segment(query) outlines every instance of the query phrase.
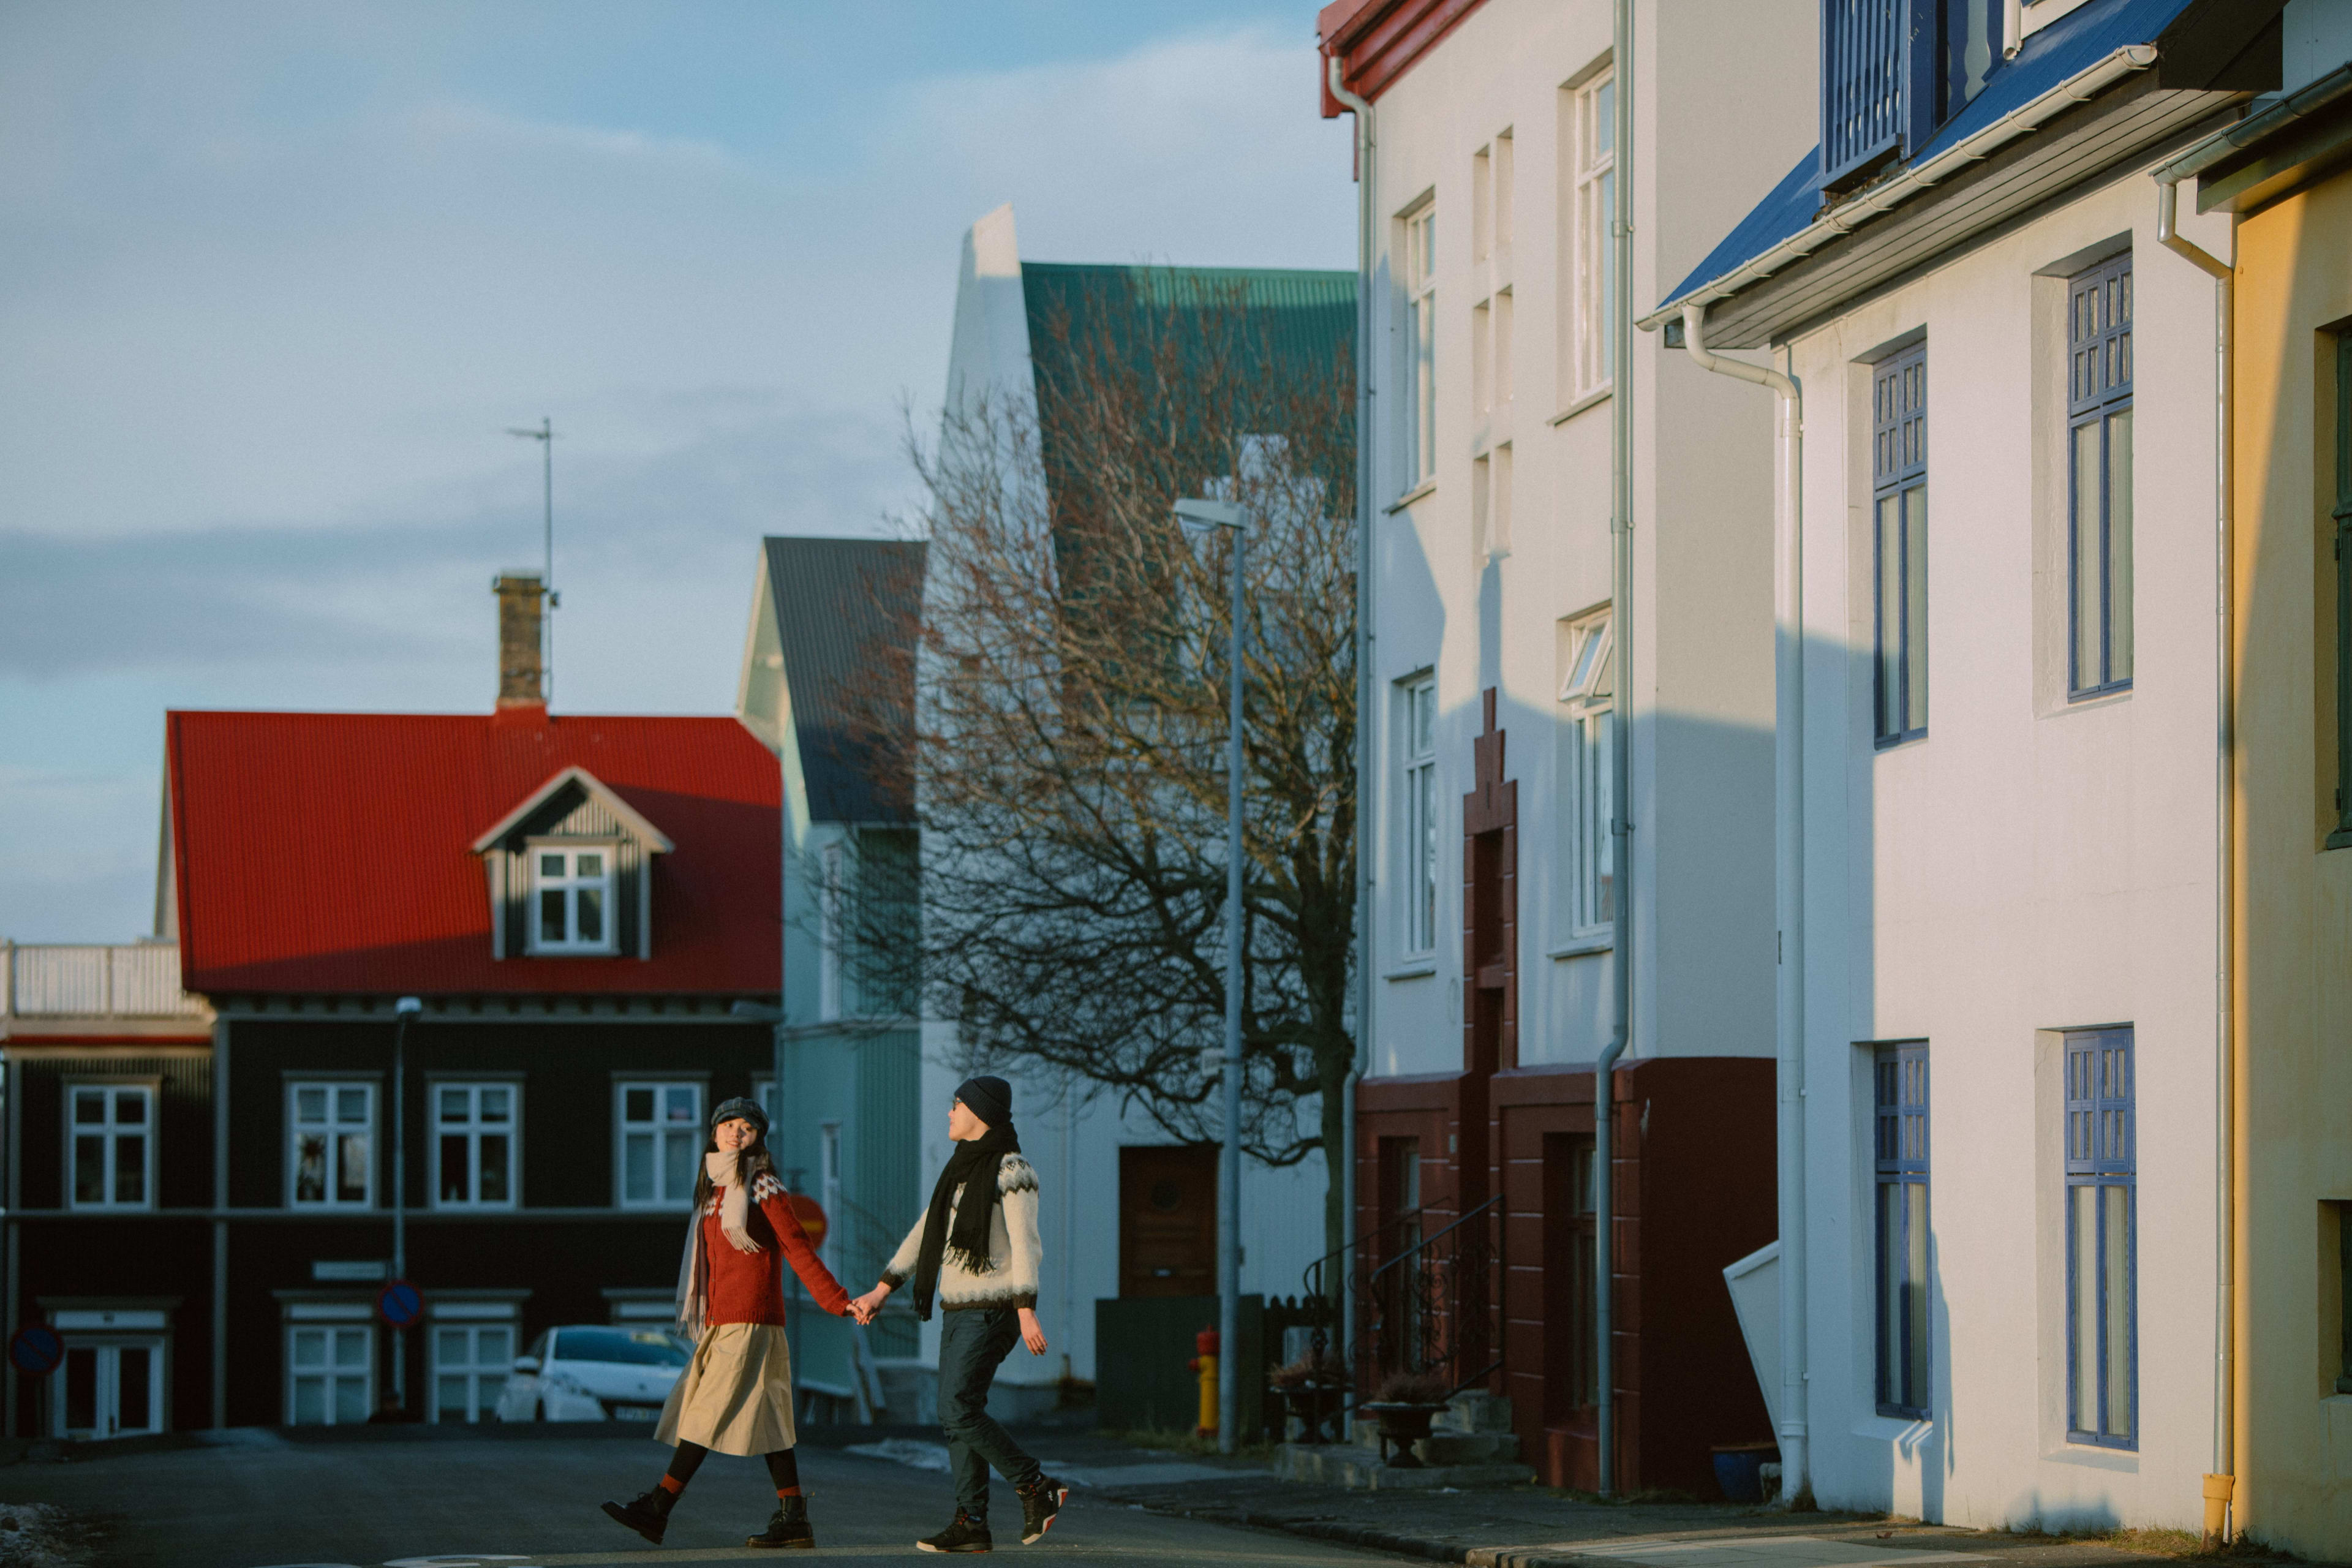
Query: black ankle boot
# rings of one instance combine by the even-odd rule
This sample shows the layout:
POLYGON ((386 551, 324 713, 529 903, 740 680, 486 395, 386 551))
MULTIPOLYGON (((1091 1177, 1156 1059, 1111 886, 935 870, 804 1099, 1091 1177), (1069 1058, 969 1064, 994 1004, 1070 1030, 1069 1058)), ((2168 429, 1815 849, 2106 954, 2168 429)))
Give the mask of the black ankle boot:
POLYGON ((986 1523, 972 1521, 964 1510, 959 1508, 950 1525, 932 1537, 921 1538, 916 1543, 921 1551, 933 1552, 987 1552, 992 1551, 992 1541, 986 1523))
POLYGON ((777 1510, 762 1533, 747 1538, 746 1545, 752 1547, 793 1549, 813 1549, 814 1544, 804 1496, 780 1497, 777 1510))
POLYGON ((1024 1509, 1024 1525, 1021 1538, 1024 1544, 1033 1544, 1045 1534, 1068 1495, 1068 1487, 1060 1480, 1040 1474, 1029 1487, 1015 1489, 1024 1509))
POLYGON ((634 1531, 653 1544, 659 1545, 666 1532, 667 1521, 679 1494, 658 1485, 625 1505, 608 1500, 602 1505, 603 1510, 614 1521, 634 1531))

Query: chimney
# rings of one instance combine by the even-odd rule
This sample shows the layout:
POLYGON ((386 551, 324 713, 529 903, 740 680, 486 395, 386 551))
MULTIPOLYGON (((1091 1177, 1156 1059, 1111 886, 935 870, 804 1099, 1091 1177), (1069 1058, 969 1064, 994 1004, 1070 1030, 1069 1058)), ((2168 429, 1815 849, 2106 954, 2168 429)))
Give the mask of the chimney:
POLYGON ((510 570, 496 577, 492 586, 499 598, 499 683, 497 707, 501 710, 546 706, 542 655, 543 583, 540 574, 510 570))

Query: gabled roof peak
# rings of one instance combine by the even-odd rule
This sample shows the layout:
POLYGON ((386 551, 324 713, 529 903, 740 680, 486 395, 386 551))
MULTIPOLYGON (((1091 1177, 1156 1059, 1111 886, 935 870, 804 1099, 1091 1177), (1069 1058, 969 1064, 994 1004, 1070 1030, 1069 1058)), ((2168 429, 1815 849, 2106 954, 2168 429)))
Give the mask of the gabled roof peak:
POLYGON ((565 788, 575 785, 601 805, 650 853, 666 854, 675 849, 672 841, 641 814, 583 767, 575 764, 561 769, 469 845, 476 855, 488 851, 565 788))

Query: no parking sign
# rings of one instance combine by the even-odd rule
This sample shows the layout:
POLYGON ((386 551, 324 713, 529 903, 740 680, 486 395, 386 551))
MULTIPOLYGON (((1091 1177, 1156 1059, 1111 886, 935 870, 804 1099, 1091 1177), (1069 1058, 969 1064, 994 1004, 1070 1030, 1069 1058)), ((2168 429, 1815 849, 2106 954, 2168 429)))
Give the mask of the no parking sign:
POLYGON ((404 1329, 415 1325, 422 1316, 421 1292, 414 1283, 404 1280, 393 1280, 381 1289, 377 1300, 377 1310, 383 1322, 395 1329, 404 1329))
POLYGON ((53 1329, 41 1323, 21 1327, 12 1339, 9 1347, 9 1360, 21 1372, 32 1376, 43 1376, 53 1373, 62 1362, 64 1351, 61 1340, 53 1329))

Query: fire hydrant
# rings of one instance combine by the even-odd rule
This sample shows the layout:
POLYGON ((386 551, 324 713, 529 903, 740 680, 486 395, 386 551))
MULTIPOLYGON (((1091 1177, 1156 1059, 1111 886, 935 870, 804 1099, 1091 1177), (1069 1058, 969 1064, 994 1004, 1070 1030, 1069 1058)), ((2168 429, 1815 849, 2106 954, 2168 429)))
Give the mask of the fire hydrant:
POLYGON ((1198 1374, 1200 1383, 1199 1423, 1196 1435, 1202 1437, 1213 1436, 1218 1430, 1219 1419, 1218 1331, 1213 1328, 1204 1328, 1196 1334, 1196 1356, 1187 1366, 1198 1374))

